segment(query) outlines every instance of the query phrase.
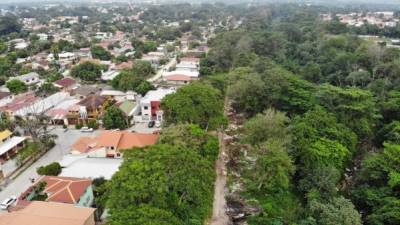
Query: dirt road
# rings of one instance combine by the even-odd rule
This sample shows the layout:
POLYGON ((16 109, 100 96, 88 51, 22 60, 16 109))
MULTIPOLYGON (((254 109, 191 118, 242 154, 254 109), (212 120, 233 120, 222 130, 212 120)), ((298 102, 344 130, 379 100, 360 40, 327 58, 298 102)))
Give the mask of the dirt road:
POLYGON ((218 159, 216 162, 216 171, 217 177, 215 183, 214 197, 213 208, 213 214, 212 219, 210 225, 226 225, 229 223, 229 219, 225 211, 226 209, 225 190, 227 180, 226 171, 226 166, 224 160, 225 151, 224 136, 223 132, 219 132, 220 151, 218 159))

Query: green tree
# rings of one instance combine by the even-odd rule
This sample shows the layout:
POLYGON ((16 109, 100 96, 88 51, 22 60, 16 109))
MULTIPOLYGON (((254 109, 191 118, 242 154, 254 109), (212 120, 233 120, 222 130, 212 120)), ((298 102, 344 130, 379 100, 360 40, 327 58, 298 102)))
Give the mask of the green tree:
POLYGON ((5 35, 6 35, 16 32, 14 33, 19 33, 22 27, 20 23, 18 21, 17 17, 8 15, 6 16, 4 16, 0 17, 0 36, 5 35))
POLYGON ((71 70, 71 74, 73 77, 77 77, 85 81, 94 81, 98 80, 101 76, 102 70, 106 69, 101 65, 91 62, 87 61, 72 68, 71 70))
POLYGON ((185 123, 194 123, 199 125, 203 128, 209 128, 214 129, 223 122, 223 100, 220 91, 207 84, 203 84, 199 82, 194 82, 179 89, 176 93, 168 95, 162 100, 161 105, 162 109, 164 110, 166 122, 170 124, 185 123))
POLYGON ((112 56, 110 52, 107 51, 107 50, 100 46, 95 46, 91 47, 91 54, 93 58, 102 60, 107 61, 111 60, 112 56))
POLYGON ((317 224, 332 225, 340 224, 347 225, 361 225, 361 216, 354 207, 354 205, 348 200, 342 197, 336 197, 327 203, 323 203, 316 201, 312 201, 310 204, 310 212, 312 216, 317 220, 317 224))
POLYGON ((192 149, 189 149, 178 146, 164 145, 153 145, 142 150, 138 149, 128 150, 124 152, 124 161, 119 170, 113 177, 110 183, 109 189, 110 191, 107 205, 110 210, 110 223, 116 220, 118 224, 132 224, 132 217, 144 224, 152 224, 154 218, 147 213, 130 214, 130 209, 139 208, 147 206, 166 211, 171 213, 163 214, 167 216, 173 215, 177 218, 171 217, 165 221, 182 221, 183 224, 192 225, 202 224, 209 214, 213 197, 213 184, 214 176, 212 164, 204 159, 192 149), (120 213, 124 213, 124 216, 119 217, 120 213), (125 218, 127 221, 120 221, 125 218))
POLYGON ((19 94, 24 92, 28 90, 28 89, 27 85, 23 82, 19 80, 15 79, 11 80, 6 83, 6 86, 11 92, 15 94, 19 94))
POLYGON ((284 145, 288 145, 290 142, 290 135, 287 126, 290 122, 288 117, 286 117, 284 113, 271 109, 267 109, 263 114, 258 114, 254 117, 247 121, 244 125, 243 137, 243 141, 244 141, 253 145, 257 145, 267 141, 271 139, 277 140, 284 145))
POLYGON ((55 162, 48 165, 44 166, 42 166, 37 168, 37 173, 40 175, 56 176, 60 174, 62 170, 62 169, 61 165, 57 162, 55 162))
POLYGON ((122 110, 114 106, 110 106, 106 111, 103 116, 103 126, 107 129, 125 129, 128 125, 126 120, 126 116, 124 114, 122 110))
POLYGON ((207 159, 211 162, 213 162, 217 159, 219 150, 219 146, 218 139, 215 137, 210 135, 204 130, 197 125, 193 124, 180 124, 178 125, 170 126, 163 129, 157 143, 163 144, 167 144, 175 146, 180 146, 193 149, 199 153, 202 156, 207 159))

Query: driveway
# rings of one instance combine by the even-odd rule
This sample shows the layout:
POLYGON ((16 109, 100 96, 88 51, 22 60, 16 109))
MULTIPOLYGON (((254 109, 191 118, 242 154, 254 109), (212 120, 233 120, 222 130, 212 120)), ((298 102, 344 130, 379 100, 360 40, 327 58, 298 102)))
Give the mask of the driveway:
POLYGON ((31 185, 30 178, 38 178, 39 176, 36 172, 36 168, 45 165, 49 164, 53 162, 61 160, 63 156, 69 153, 70 147, 79 137, 84 136, 88 136, 97 134, 98 132, 96 131, 92 133, 81 133, 79 130, 71 129, 66 132, 61 128, 55 128, 49 133, 55 134, 59 137, 55 140, 56 145, 43 156, 39 159, 16 178, 9 183, 0 193, 0 201, 12 195, 18 196, 24 191, 31 185))
POLYGON ((152 127, 154 128, 148 128, 148 123, 134 123, 136 124, 131 127, 132 128, 127 129, 132 132, 143 133, 152 133, 156 131, 160 131, 161 129, 162 128, 158 128, 152 127))

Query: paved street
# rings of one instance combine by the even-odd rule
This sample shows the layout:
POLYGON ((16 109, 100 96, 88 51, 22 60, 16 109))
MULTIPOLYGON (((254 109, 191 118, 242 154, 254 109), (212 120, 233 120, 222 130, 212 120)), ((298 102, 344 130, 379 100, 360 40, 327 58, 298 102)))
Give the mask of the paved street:
POLYGON ((153 133, 153 132, 161 130, 161 128, 155 128, 157 127, 149 128, 148 127, 148 123, 137 123, 130 128, 128 130, 133 132, 142 133, 153 133))
POLYGON ((161 78, 164 73, 164 72, 168 71, 170 67, 172 67, 175 63, 176 65, 176 59, 174 58, 170 60, 167 64, 163 66, 157 71, 156 75, 152 77, 147 80, 148 82, 152 82, 156 81, 161 78))
POLYGON ((59 137, 56 140, 56 146, 50 150, 42 157, 27 169, 0 192, 0 201, 2 201, 6 198, 13 195, 17 196, 24 191, 29 187, 31 183, 29 179, 32 178, 37 178, 39 177, 36 172, 36 168, 40 166, 46 165, 53 162, 61 160, 63 156, 69 153, 70 146, 81 136, 86 135, 96 135, 97 131, 90 133, 81 133, 79 130, 71 129, 66 132, 61 128, 56 128, 50 132, 53 134, 55 134, 59 137))

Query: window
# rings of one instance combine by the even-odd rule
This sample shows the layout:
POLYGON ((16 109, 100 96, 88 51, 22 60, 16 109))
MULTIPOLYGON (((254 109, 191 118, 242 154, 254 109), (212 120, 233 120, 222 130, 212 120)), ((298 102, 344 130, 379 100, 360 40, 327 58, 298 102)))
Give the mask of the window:
POLYGON ((148 108, 148 106, 144 106, 144 110, 147 110, 148 108))

